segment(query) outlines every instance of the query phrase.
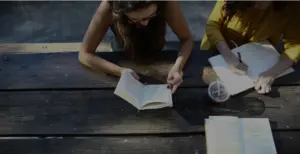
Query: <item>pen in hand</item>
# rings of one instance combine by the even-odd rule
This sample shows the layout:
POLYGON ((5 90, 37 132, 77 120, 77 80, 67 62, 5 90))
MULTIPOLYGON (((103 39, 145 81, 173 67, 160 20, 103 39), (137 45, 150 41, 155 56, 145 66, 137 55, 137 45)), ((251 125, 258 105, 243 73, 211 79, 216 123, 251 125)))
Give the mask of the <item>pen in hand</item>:
POLYGON ((240 64, 241 63, 242 63, 241 55, 240 52, 237 52, 240 64))
POLYGON ((248 72, 248 66, 244 63, 243 63, 240 52, 237 52, 240 65, 243 66, 242 69, 243 70, 246 72, 248 72))

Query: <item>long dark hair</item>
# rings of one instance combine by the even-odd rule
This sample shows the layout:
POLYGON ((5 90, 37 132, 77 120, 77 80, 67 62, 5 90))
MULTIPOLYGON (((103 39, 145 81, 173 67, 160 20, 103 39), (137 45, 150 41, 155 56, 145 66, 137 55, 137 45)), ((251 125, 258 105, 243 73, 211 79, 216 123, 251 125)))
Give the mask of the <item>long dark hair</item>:
MULTIPOLYGON (((249 8, 254 7, 256 1, 226 1, 225 4, 222 9, 224 13, 223 18, 224 21, 230 21, 234 15, 239 16, 243 13, 243 11, 249 8)), ((272 1, 272 4, 275 11, 282 11, 285 7, 287 4, 287 2, 285 1, 272 1)))
POLYGON ((110 6, 113 14, 114 24, 119 40, 122 44, 126 52, 130 53, 130 56, 134 59, 143 59, 147 57, 151 57, 155 52, 159 51, 163 48, 165 41, 166 24, 165 17, 166 2, 160 1, 152 1, 148 0, 140 1, 130 1, 119 0, 115 1, 109 1, 110 6), (148 25, 142 28, 136 28, 136 25, 131 23, 125 13, 136 11, 136 10, 146 8, 152 5, 152 4, 156 4, 158 8, 157 16, 149 21, 148 25))

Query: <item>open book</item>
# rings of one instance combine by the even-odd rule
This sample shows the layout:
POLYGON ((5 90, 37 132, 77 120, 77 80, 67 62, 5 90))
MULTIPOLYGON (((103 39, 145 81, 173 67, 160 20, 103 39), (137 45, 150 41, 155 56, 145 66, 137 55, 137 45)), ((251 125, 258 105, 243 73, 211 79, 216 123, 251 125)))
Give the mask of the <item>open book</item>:
POLYGON ((167 107, 173 107, 172 96, 170 89, 167 88, 167 84, 147 85, 143 84, 132 76, 130 72, 126 71, 125 70, 122 74, 122 75, 114 92, 114 93, 133 105, 135 107, 140 110, 151 109, 157 109, 167 107))
POLYGON ((212 116, 208 118, 210 119, 205 119, 205 129, 207 150, 207 154, 277 154, 277 153, 270 125, 268 118, 242 118, 227 116, 212 116))
MULTIPOLYGON (((260 74, 269 69, 273 66, 279 61, 280 55, 274 47, 267 41, 261 42, 254 42, 243 45, 232 50, 233 53, 237 56, 239 51, 242 61, 248 65, 248 75, 238 75, 232 72, 229 68, 227 63, 221 55, 219 55, 209 58, 209 61, 212 67, 220 79, 224 84, 227 90, 229 91, 230 95, 234 95, 254 87, 254 80, 256 80, 260 74)), ((278 76, 277 78, 290 73, 295 70, 291 67, 278 76)))

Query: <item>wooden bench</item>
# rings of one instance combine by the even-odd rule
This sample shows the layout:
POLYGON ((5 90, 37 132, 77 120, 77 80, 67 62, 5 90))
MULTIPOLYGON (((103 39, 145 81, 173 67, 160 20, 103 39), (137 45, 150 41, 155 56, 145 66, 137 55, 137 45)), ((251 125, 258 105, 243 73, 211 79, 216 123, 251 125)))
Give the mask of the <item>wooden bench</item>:
MULTIPOLYGON (((113 94, 118 78, 101 73, 94 73, 80 64, 77 58, 78 53, 18 54, 0 54, 0 153, 17 154, 21 153, 26 154, 72 154, 107 154, 159 153, 168 154, 181 153, 185 154, 192 153, 197 154, 206 153, 204 129, 204 119, 211 115, 235 115, 241 117, 269 117, 277 149, 279 154, 298 154, 300 150, 299 141, 300 143, 300 71, 299 66, 295 66, 296 72, 276 80, 271 94, 261 95, 251 90, 231 98, 227 103, 220 105, 212 104, 207 95, 207 85, 217 78, 215 74, 211 69, 207 59, 217 53, 212 51, 198 51, 199 44, 197 44, 185 68, 184 82, 173 98, 175 107, 149 111, 138 111, 128 103, 113 94), (262 104, 250 104, 258 98, 262 100, 262 104), (233 113, 220 108, 232 109, 233 113)), ((165 60, 149 65, 143 65, 137 66, 129 61, 119 52, 97 53, 107 59, 124 66, 131 67, 142 75, 142 81, 149 82, 164 82, 168 71, 177 56, 177 52, 163 52, 160 57, 165 60)))

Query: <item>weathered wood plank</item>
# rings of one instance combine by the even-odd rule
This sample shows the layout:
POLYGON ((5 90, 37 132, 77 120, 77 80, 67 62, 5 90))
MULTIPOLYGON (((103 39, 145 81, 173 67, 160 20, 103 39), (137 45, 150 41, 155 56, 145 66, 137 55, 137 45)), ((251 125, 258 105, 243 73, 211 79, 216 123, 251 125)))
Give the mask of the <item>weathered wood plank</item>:
POLYGON ((14 154, 20 154, 18 153, 27 154, 70 154, 136 154, 191 154, 202 154, 206 153, 205 141, 205 137, 201 135, 196 136, 178 137, 125 137, 127 138, 118 137, 112 138, 114 137, 81 138, 77 139, 46 139, 42 140, 34 139, 18 139, 8 140, 0 140, 0 146, 2 147, 0 150, 1 153, 14 154))
MULTIPOLYGON (((113 87, 117 85, 118 78, 100 73, 95 73, 80 64, 78 60, 78 53, 51 53, 47 54, 5 54, 0 55, 0 79, 1 77, 0 86, 1 89, 24 89, 47 88, 90 88, 113 87)), ((97 53, 101 56, 122 66, 129 67, 144 75, 152 77, 160 82, 165 82, 167 74, 174 61, 176 58, 177 52, 169 52, 163 52, 160 57, 165 59, 163 60, 157 60, 157 62, 151 65, 137 65, 129 61, 127 61, 125 55, 119 52, 107 53, 97 53)), ((187 68, 185 83, 182 85, 189 86, 201 86, 205 84, 201 78, 201 69, 208 64, 207 60, 202 60, 202 62, 198 60, 197 65, 190 65, 198 68, 187 68), (191 83, 191 81, 196 81, 196 83, 191 83)), ((196 52, 192 55, 196 58, 200 56, 200 52, 196 52)))
MULTIPOLYGON (((45 139, 0 139, 0 145, 1 147, 0 152, 10 154, 20 154, 18 153, 27 154, 75 154, 114 154, 141 154, 139 153, 148 154, 191 154, 189 153, 198 154, 207 154, 205 137, 202 135, 191 135, 193 136, 175 137, 149 137, 144 136, 136 137, 99 137, 87 138, 81 137, 77 138, 45 139)), ((298 154, 300 150, 299 144, 300 140, 300 132, 273 132, 274 139, 278 154, 298 154)))
POLYGON ((300 132, 298 131, 289 132, 285 132, 279 131, 281 132, 273 132, 274 141, 276 146, 277 152, 279 154, 298 154, 300 150, 299 144, 300 138, 300 132))
POLYGON ((65 91, 42 91, 14 92, 0 92, 0 135, 21 134, 128 134, 151 133, 170 133, 193 132, 204 132, 203 127, 204 119, 209 115, 216 115, 221 114, 230 115, 234 115, 242 117, 270 117, 272 127, 274 130, 283 129, 300 129, 300 87, 282 87, 278 89, 280 96, 279 98, 274 98, 253 93, 242 95, 239 97, 233 98, 225 104, 218 106, 213 106, 207 97, 207 93, 206 89, 180 89, 174 97, 174 107, 165 109, 148 111, 138 111, 128 103, 114 95, 112 90, 65 91), (252 115, 246 112, 245 102, 258 97, 262 99, 267 107, 261 115, 252 115), (240 113, 232 112, 226 112, 215 110, 213 109, 225 107, 229 109, 240 111, 240 113))
MULTIPOLYGON (((78 60, 78 54, 74 52, 72 53, 60 53, 38 54, 0 54, 0 90, 11 89, 37 89, 41 88, 45 89, 50 88, 100 88, 115 87, 119 78, 106 75, 102 73, 94 73, 80 64, 78 60)), ((177 56, 177 52, 173 52, 162 52, 157 61, 151 65, 138 65, 126 60, 126 57, 121 52, 115 52, 99 53, 99 55, 122 66, 129 67, 146 76, 150 76, 156 80, 156 82, 165 82, 168 71, 173 64, 177 56)), ((199 51, 195 49, 192 54, 186 66, 185 71, 183 87, 201 87, 205 86, 212 81, 216 80, 217 77, 210 67, 207 59, 217 53, 210 51, 199 51)), ((299 82, 300 71, 286 76, 276 80, 275 85, 285 84, 287 85, 294 84, 298 84, 299 82)))

